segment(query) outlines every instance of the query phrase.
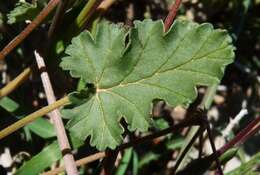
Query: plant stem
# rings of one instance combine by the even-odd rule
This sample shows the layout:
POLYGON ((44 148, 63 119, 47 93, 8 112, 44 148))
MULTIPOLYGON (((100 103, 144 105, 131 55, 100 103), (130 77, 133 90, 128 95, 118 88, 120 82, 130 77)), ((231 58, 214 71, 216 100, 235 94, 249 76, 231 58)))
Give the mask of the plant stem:
POLYGON ((53 36, 59 26, 61 22, 67 7, 69 0, 60 0, 60 2, 58 6, 54 16, 50 27, 49 28, 48 33, 48 37, 49 43, 52 39, 53 41, 53 36))
MULTIPOLYGON (((68 175, 77 175, 79 174, 77 170, 77 169, 73 155, 70 150, 71 150, 71 148, 66 133, 61 116, 61 115, 58 109, 54 109, 50 114, 51 119, 53 123, 54 127, 56 131, 57 137, 61 152, 67 152, 63 156, 64 163, 66 168, 66 171, 68 175)), ((42 73, 41 71, 41 78, 47 99, 49 105, 54 103, 57 101, 56 100, 52 85, 48 74, 47 71, 43 71, 42 73)), ((35 53, 34 51, 35 57, 39 70, 46 70, 44 59, 35 51, 35 53)))
POLYGON ((63 36, 67 39, 65 40, 69 39, 75 35, 76 35, 85 27, 87 22, 96 10, 103 0, 89 0, 81 11, 80 13, 75 20, 69 27, 69 29, 67 31, 65 36, 63 36))
MULTIPOLYGON (((181 129, 192 125, 200 125, 201 121, 201 119, 197 118, 193 118, 184 121, 178 124, 172 126, 168 128, 157 132, 153 134, 149 135, 143 137, 121 145, 117 148, 117 151, 120 151, 129 148, 129 147, 133 147, 148 141, 150 141, 158 137, 171 133, 176 132, 181 129)), ((104 152, 99 152, 86 157, 82 159, 76 161, 77 166, 79 166, 86 165, 86 164, 97 160, 106 156, 106 153, 104 152)), ((60 167, 53 170, 52 170, 42 174, 45 175, 52 175, 57 174, 65 170, 64 167, 60 167)))
POLYGON ((166 33, 170 28, 173 22, 179 8, 182 2, 182 0, 175 0, 175 2, 172 6, 164 22, 165 30, 166 33))
POLYGON ((207 90, 202 100, 202 101, 198 107, 200 109, 204 110, 208 110, 210 107, 213 101, 213 99, 216 93, 218 85, 216 82, 215 84, 214 84, 207 88, 207 90))
POLYGON ((20 120, 4 129, 0 131, 0 140, 16 131, 24 126, 29 123, 33 121, 38 118, 39 118, 48 113, 60 107, 70 103, 69 99, 67 96, 59 100, 52 104, 42 108, 37 111, 36 111, 20 120))
POLYGON ((198 158, 201 159, 202 158, 203 150, 203 132, 201 132, 199 136, 199 149, 198 158))
POLYGON ((100 4, 103 0, 89 0, 88 2, 82 10, 81 12, 76 19, 76 24, 79 28, 79 29, 85 26, 85 24, 89 18, 94 12, 96 9, 100 4))
POLYGON ((99 11, 103 11, 101 12, 107 11, 107 9, 117 0, 103 0, 103 1, 99 6, 97 9, 99 11))
POLYGON ((36 27, 40 25, 40 24, 49 14, 52 10, 56 7, 60 0, 51 0, 47 5, 39 14, 22 32, 11 41, 4 47, 0 53, 0 60, 4 59, 7 55, 23 41, 36 27))
POLYGON ((195 141, 196 141, 197 137, 200 135, 203 130, 201 128, 198 130, 197 131, 190 140, 188 144, 186 145, 184 149, 180 154, 179 159, 177 159, 176 163, 171 173, 172 174, 174 175, 176 172, 178 168, 184 157, 190 149, 195 141))
MULTIPOLYGON (((76 161, 76 165, 79 166, 85 165, 92 162, 105 157, 106 156, 105 152, 99 152, 97 153, 96 153, 92 155, 86 157, 78 160, 76 161)), ((54 170, 52 170, 41 174, 44 175, 55 175, 60 173, 64 171, 65 170, 64 166, 61 166, 61 167, 53 169, 54 170)))
POLYGON ((215 145, 211 131, 209 123, 207 123, 206 126, 206 130, 207 130, 210 143, 212 150, 213 153, 212 154, 215 160, 217 167, 217 174, 222 175, 223 175, 223 170, 222 172, 220 161, 219 161, 215 145))
POLYGON ((28 80, 29 77, 32 72, 32 68, 30 67, 28 67, 13 80, 6 85, 6 86, 1 89, 0 90, 0 98, 1 98, 8 95, 9 94, 19 87, 19 86, 27 80, 28 80))
MULTIPOLYGON (((208 110, 212 102, 217 89, 218 84, 216 83, 208 87, 208 88, 202 100, 202 101, 198 107, 198 109, 203 110, 208 110)), ((200 128, 199 126, 192 126, 185 139, 185 143, 180 152, 178 156, 176 161, 178 161, 181 157, 182 153, 188 144, 189 142, 194 136, 200 128)), ((186 158, 189 153, 190 149, 186 152, 188 153, 181 159, 183 159, 180 164, 179 167, 179 169, 183 168, 184 163, 186 158)))
POLYGON ((246 109, 241 109, 241 110, 232 120, 231 118, 229 123, 226 127, 222 132, 222 136, 225 138, 227 138, 230 133, 237 124, 238 126, 239 121, 245 116, 248 114, 248 110, 246 109))
POLYGON ((95 29, 96 25, 99 21, 102 15, 118 0, 103 0, 96 10, 95 12, 96 13, 92 15, 94 16, 92 21, 92 19, 91 18, 92 22, 92 30, 95 29))
POLYGON ((242 129, 234 138, 222 147, 217 151, 219 155, 221 155, 227 151, 229 149, 235 146, 237 146, 241 144, 247 139, 253 135, 260 130, 260 117, 258 117, 255 119, 246 126, 246 128, 242 129))

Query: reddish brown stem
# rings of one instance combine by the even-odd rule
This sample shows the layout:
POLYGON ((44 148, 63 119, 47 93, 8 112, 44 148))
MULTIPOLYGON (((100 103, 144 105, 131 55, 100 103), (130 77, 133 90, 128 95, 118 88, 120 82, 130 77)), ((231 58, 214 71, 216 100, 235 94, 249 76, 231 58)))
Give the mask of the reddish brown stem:
POLYGON ((39 14, 22 32, 11 41, 4 47, 0 53, 0 60, 4 59, 11 51, 15 48, 39 25, 50 13, 57 5, 60 1, 61 0, 51 0, 47 5, 39 14))
POLYGON ((209 139, 213 154, 212 154, 215 160, 217 167, 217 174, 219 175, 223 175, 223 170, 222 172, 220 161, 219 161, 215 145, 213 137, 211 131, 209 123, 207 123, 206 128, 208 135, 209 139))
POLYGON ((167 32, 170 28, 173 22, 175 17, 176 17, 177 12, 182 2, 182 0, 175 0, 175 2, 172 6, 165 20, 164 24, 165 28, 165 32, 167 32))
POLYGON ((218 155, 222 155, 224 153, 229 149, 235 146, 237 146, 241 144, 247 139, 253 135, 257 132, 259 131, 260 127, 260 117, 258 117, 255 119, 243 129, 229 142, 222 147, 217 151, 218 155))

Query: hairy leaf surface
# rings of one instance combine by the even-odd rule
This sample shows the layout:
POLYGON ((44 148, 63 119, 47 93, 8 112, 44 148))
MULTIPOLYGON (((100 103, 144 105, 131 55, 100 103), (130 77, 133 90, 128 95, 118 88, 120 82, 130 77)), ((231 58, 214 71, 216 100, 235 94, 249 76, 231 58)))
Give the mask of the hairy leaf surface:
POLYGON ((113 149, 122 142, 123 129, 119 122, 123 117, 127 123, 130 130, 146 131, 151 123, 150 111, 153 99, 162 99, 172 106, 181 105, 186 106, 197 97, 196 86, 201 85, 211 85, 212 83, 219 82, 223 75, 224 69, 226 65, 232 62, 234 55, 231 39, 225 30, 214 30, 211 24, 197 24, 192 22, 180 20, 176 20, 169 32, 163 33, 163 21, 156 21, 146 20, 142 22, 136 21, 134 27, 128 32, 121 26, 104 22, 99 25, 96 34, 92 36, 88 31, 83 32, 78 36, 72 40, 72 44, 66 49, 67 57, 63 58, 61 66, 64 70, 69 70, 72 76, 76 78, 81 78, 86 82, 94 85, 96 90, 93 96, 76 107, 71 109, 64 110, 64 115, 71 118, 68 127, 78 138, 85 139, 89 136, 91 137, 91 145, 103 150, 108 147, 113 149))

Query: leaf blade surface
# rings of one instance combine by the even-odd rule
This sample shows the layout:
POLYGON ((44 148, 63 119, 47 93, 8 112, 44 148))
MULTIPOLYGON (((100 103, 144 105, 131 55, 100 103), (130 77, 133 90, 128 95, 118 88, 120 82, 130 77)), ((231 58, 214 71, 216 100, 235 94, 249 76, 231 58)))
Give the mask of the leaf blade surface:
POLYGON ((72 76, 78 78, 83 78, 86 82, 94 84, 96 91, 87 102, 72 109, 64 110, 64 114, 68 114, 73 119, 69 122, 68 127, 77 137, 85 139, 89 136, 91 136, 90 144, 102 150, 108 147, 113 149, 122 142, 122 137, 123 129, 119 122, 123 117, 128 124, 128 129, 132 130, 146 131, 152 122, 150 115, 151 108, 151 104, 154 99, 163 99, 169 104, 173 106, 181 105, 186 106, 194 100, 197 95, 196 86, 203 85, 207 86, 220 81, 224 73, 225 66, 231 63, 234 57, 233 47, 231 44, 231 40, 226 31, 213 29, 212 25, 206 23, 201 25, 187 21, 176 20, 171 29, 164 35, 163 25, 162 21, 145 20, 135 22, 135 27, 128 32, 118 25, 103 23, 99 26, 97 34, 93 36, 89 33, 85 32, 76 37, 67 50, 68 57, 63 59, 61 66, 64 70, 70 70, 72 76), (82 47, 77 47, 79 40, 82 47), (126 37, 130 38, 126 44, 126 37), (88 47, 88 49, 82 50, 83 47, 88 47), (96 69, 91 68, 92 63, 96 69), (85 60, 91 60, 91 64, 85 60))

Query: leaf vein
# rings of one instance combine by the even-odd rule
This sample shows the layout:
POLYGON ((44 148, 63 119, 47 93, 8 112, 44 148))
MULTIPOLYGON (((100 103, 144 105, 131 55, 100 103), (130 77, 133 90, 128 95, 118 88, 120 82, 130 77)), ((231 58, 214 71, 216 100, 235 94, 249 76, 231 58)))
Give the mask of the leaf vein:
POLYGON ((107 91, 105 92, 110 93, 120 97, 122 99, 126 101, 135 107, 140 114, 143 115, 143 114, 140 109, 135 105, 137 104, 135 104, 125 97, 120 94, 117 93, 113 91, 107 91))
MULTIPOLYGON (((101 103, 100 96, 99 95, 101 94, 97 93, 96 97, 100 105, 99 106, 100 111, 101 110, 103 121, 103 126, 109 126, 108 125, 108 124, 106 120, 105 113, 102 102, 101 103)), ((112 133, 110 130, 110 127, 107 127, 110 133, 110 134, 114 140, 114 142, 115 140, 117 144, 118 142, 116 140, 116 138, 112 133)), ((105 133, 103 132, 102 133, 102 138, 101 136, 102 139, 100 140, 103 140, 104 134, 105 133)), ((106 127, 102 127, 104 128, 105 128, 106 127)), ((104 130, 103 128, 103 131, 105 131, 104 130)))
POLYGON ((153 31, 155 27, 155 24, 152 29, 148 32, 151 34, 147 36, 149 36, 145 42, 143 46, 142 44, 138 38, 138 40, 141 44, 140 44, 143 49, 142 50, 138 55, 137 59, 138 57, 138 59, 135 64, 133 68, 131 70, 118 84, 120 84, 130 76, 131 74, 136 68, 138 64, 141 59, 140 59, 145 52, 144 53, 145 49, 146 45, 147 45, 149 40, 150 40, 151 36, 152 35, 154 31, 153 31))

